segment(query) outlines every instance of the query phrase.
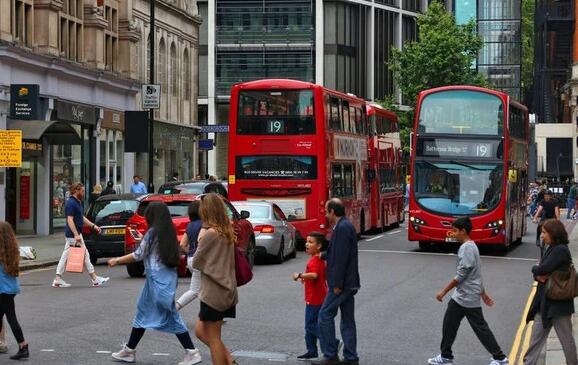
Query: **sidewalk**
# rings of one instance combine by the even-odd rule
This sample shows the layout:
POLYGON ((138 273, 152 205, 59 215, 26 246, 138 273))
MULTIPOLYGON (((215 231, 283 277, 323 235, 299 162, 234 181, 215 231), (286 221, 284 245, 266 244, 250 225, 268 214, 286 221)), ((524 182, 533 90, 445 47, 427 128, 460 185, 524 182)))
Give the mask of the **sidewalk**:
MULTIPOLYGON (((546 358, 545 365, 565 365, 566 363, 564 355, 559 341, 554 330, 551 330, 546 347, 546 358)), ((568 238, 570 242, 569 247, 570 251, 574 259, 578 258, 578 230, 577 225, 573 225, 574 227, 568 238)), ((573 317, 573 329, 575 342, 578 339, 578 313, 575 313, 573 317)), ((578 298, 575 298, 575 307, 578 311, 578 298)))
POLYGON ((64 246, 64 232, 59 232, 54 234, 45 236, 17 236, 17 239, 20 246, 31 246, 36 250, 37 256, 37 260, 26 260, 22 259, 20 263, 20 270, 25 271, 55 265, 58 263, 64 246))

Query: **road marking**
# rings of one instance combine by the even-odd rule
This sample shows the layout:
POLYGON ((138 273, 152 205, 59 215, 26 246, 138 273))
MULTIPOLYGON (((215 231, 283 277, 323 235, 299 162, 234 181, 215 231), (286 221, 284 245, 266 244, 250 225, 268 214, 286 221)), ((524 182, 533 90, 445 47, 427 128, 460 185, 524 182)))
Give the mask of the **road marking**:
POLYGON ((518 361, 518 365, 523 365, 524 360, 524 356, 523 356, 527 351, 530 345, 531 336, 534 323, 534 321, 531 321, 527 326, 526 330, 525 339, 520 353, 520 357, 518 361))
POLYGON ((108 351, 100 350, 95 352, 98 354, 111 354, 112 352, 113 351, 108 351))
MULTIPOLYGON (((516 359, 518 355, 519 349, 522 342, 522 335, 524 334, 524 330, 526 326, 526 318, 535 295, 537 288, 536 284, 534 284, 529 294, 526 305, 522 314, 519 325, 517 330, 509 357, 510 362, 515 365, 516 359)), ((525 335, 528 336, 528 333, 525 335)), ((523 358, 523 356, 520 357, 523 358)))
POLYGON ((384 237, 383 235, 379 235, 368 239, 363 240, 366 242, 368 242, 379 239, 380 238, 384 237))
POLYGON ((389 232, 388 235, 398 234, 396 233, 401 233, 401 230, 395 230, 397 231, 389 232))
POLYGON ((40 352, 53 352, 56 350, 52 349, 41 349, 40 352))
MULTIPOLYGON (((378 250, 366 249, 362 249, 358 252, 377 253, 388 253, 397 254, 414 255, 437 256, 454 256, 457 254, 451 253, 442 253, 420 252, 397 251, 391 250, 378 250)), ((511 261, 522 261, 535 262, 537 259, 520 258, 514 257, 502 257, 482 255, 481 257, 487 259, 491 259, 511 261)))
POLYGON ((156 356, 170 356, 170 354, 168 353, 154 353, 151 355, 156 356))

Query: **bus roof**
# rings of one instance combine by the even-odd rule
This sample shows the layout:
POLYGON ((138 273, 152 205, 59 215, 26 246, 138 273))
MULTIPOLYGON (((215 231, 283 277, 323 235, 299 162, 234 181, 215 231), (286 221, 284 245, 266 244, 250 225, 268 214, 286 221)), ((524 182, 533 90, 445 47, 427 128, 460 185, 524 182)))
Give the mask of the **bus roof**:
POLYGON ((380 105, 373 103, 367 103, 367 115, 370 116, 376 114, 378 114, 387 118, 388 119, 397 123, 398 121, 397 115, 393 112, 389 110, 388 110, 380 105))
POLYGON ((449 85, 447 86, 439 87, 425 90, 420 92, 418 98, 420 99, 426 96, 437 92, 455 90, 464 90, 477 91, 486 93, 494 95, 507 100, 510 102, 523 109, 527 112, 527 108, 522 104, 513 98, 508 94, 500 91, 481 87, 469 85, 449 85))

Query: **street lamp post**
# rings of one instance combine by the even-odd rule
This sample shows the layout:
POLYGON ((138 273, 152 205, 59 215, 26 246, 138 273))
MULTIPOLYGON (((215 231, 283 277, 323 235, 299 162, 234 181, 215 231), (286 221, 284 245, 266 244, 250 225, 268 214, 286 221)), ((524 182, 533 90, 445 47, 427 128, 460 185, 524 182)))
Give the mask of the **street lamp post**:
MULTIPOLYGON (((154 139, 154 110, 152 107, 149 111, 149 140, 148 163, 148 193, 154 193, 154 176, 153 172, 154 166, 154 145, 153 147, 154 139)), ((150 68, 149 83, 154 85, 155 79, 155 30, 155 0, 150 0, 150 56, 149 60, 150 68)))

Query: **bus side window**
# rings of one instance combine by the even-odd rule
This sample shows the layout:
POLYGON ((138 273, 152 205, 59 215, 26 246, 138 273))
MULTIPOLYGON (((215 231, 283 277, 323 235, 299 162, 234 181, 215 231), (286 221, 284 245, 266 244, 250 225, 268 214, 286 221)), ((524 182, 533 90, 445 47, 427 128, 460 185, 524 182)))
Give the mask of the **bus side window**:
POLYGON ((350 120, 349 119, 349 102, 347 101, 342 101, 342 122, 343 128, 342 130, 346 132, 351 132, 350 120))
POLYGON ((353 106, 350 106, 349 108, 350 124, 351 132, 356 134, 361 132, 357 128, 356 118, 355 116, 356 110, 353 106))
POLYGON ((340 108, 340 104, 339 99, 335 98, 336 97, 331 97, 330 100, 330 105, 331 109, 330 116, 330 128, 333 130, 337 131, 341 131, 342 130, 341 125, 340 108))

